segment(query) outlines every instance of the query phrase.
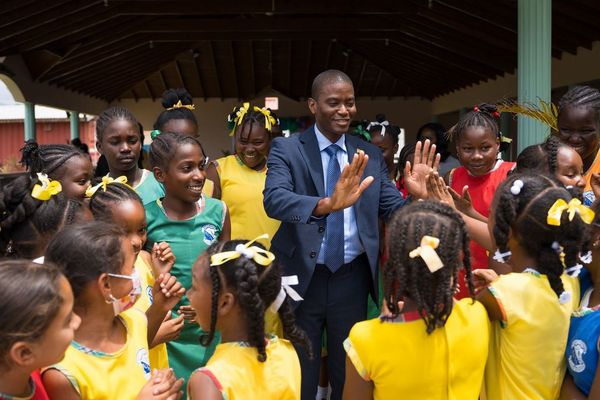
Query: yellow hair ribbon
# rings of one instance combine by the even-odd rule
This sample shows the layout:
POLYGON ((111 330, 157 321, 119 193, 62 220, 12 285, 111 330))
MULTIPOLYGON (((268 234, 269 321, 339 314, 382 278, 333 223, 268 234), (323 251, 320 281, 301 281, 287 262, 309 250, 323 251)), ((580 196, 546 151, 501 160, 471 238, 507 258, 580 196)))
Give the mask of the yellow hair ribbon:
POLYGON ((572 221, 576 213, 579 214, 580 217, 585 223, 590 224, 593 220, 595 215, 592 210, 582 204, 580 200, 573 198, 568 203, 562 199, 557 199, 548 212, 547 219, 547 225, 560 226, 562 213, 566 210, 569 216, 569 221, 572 221))
POLYGON ((435 250, 439 245, 439 239, 437 238, 425 235, 421 240, 420 246, 413 250, 409 253, 409 257, 412 258, 421 257, 427 266, 431 273, 435 272, 443 267, 443 263, 435 250))
POLYGON ((233 126, 229 135, 230 136, 234 136, 236 128, 240 125, 243 120, 244 116, 248 113, 250 105, 250 103, 249 102, 245 102, 238 110, 233 120, 233 126))
POLYGON ((270 110, 269 110, 265 108, 260 108, 256 106, 254 106, 253 110, 257 112, 259 112, 264 115, 265 119, 265 129, 269 132, 271 132, 274 125, 277 125, 277 121, 271 114, 270 110))
POLYGON ((185 104, 186 105, 182 104, 181 100, 178 101, 178 102, 171 107, 166 109, 168 111, 180 108, 186 108, 190 110, 195 110, 195 106, 193 104, 189 105, 185 104))
POLYGON ((119 183, 127 185, 127 178, 124 176, 119 176, 118 178, 114 179, 108 176, 103 176, 101 182, 93 187, 91 186, 86 190, 85 195, 87 197, 92 197, 96 193, 98 189, 102 188, 104 192, 106 192, 108 184, 119 183))
POLYGON ((258 264, 267 267, 275 260, 275 255, 267 250, 254 246, 250 246, 256 241, 262 239, 268 239, 269 235, 267 234, 263 234, 244 244, 237 245, 235 250, 222 252, 211 256, 210 261, 210 266, 218 266, 243 256, 249 259, 251 259, 258 264))
POLYGON ((45 201, 49 200, 53 196, 61 192, 62 191, 62 187, 59 181, 50 180, 46 174, 42 173, 38 173, 37 176, 40 183, 41 181, 41 185, 35 184, 30 195, 34 198, 38 200, 45 201))

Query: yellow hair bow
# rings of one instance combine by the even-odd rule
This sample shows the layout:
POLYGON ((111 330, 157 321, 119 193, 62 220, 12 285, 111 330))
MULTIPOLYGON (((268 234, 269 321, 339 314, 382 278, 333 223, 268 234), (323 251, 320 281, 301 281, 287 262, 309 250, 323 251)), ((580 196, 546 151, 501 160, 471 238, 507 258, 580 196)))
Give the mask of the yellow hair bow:
POLYGON ((230 133, 229 136, 233 136, 235 133, 236 128, 240 125, 244 117, 248 112, 249 111, 250 103, 246 102, 237 110, 236 115, 233 120, 233 125, 230 133))
POLYGON ((562 199, 557 199, 548 212, 547 219, 547 225, 560 226, 562 213, 566 210, 569 216, 569 221, 573 220, 576 212, 585 223, 590 224, 593 220, 595 215, 592 210, 582 204, 580 200, 573 198, 568 203, 562 199))
POLYGON ((242 256, 246 258, 251 259, 258 264, 267 267, 275 260, 275 255, 267 250, 254 246, 250 246, 256 241, 262 239, 268 239, 269 235, 267 234, 263 234, 244 244, 240 244, 236 246, 235 250, 222 252, 211 256, 210 261, 210 266, 218 266, 238 258, 242 256))
POLYGON ((41 181, 41 185, 35 184, 30 195, 34 198, 38 200, 45 201, 49 200, 53 196, 61 192, 62 191, 62 187, 59 181, 50 180, 46 174, 42 173, 38 173, 37 176, 40 183, 41 181))
POLYGON ((102 188, 104 192, 106 192, 108 184, 115 183, 119 183, 127 185, 127 178, 124 176, 119 176, 118 178, 114 179, 108 176, 104 176, 99 184, 92 186, 88 187, 85 193, 85 197, 92 197, 96 193, 99 188, 102 188))
POLYGON ((186 105, 182 104, 181 100, 178 101, 178 102, 171 107, 166 109, 168 111, 180 108, 186 108, 190 110, 195 110, 195 106, 193 104, 189 105, 185 104, 186 105))
POLYGON ((437 238, 425 235, 421 240, 420 246, 413 250, 409 253, 409 257, 412 258, 421 257, 427 266, 431 273, 435 272, 443 267, 443 263, 435 250, 439 245, 439 239, 437 238))
POLYGON ((272 132, 272 127, 277 124, 277 120, 272 116, 270 110, 269 110, 265 108, 260 108, 256 106, 253 107, 254 111, 259 112, 264 115, 265 119, 265 128, 268 132, 272 132))

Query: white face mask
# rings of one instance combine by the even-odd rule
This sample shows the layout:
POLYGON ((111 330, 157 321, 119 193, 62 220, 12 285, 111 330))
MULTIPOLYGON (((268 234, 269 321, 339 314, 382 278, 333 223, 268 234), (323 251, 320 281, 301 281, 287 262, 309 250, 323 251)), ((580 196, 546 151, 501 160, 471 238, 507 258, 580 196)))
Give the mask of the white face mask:
POLYGON ((141 282, 137 270, 134 269, 131 275, 125 275, 115 274, 109 273, 108 275, 112 277, 118 278, 127 279, 131 280, 133 284, 133 288, 128 294, 121 298, 117 299, 111 294, 109 295, 112 302, 115 316, 127 310, 132 307, 141 295, 141 282))

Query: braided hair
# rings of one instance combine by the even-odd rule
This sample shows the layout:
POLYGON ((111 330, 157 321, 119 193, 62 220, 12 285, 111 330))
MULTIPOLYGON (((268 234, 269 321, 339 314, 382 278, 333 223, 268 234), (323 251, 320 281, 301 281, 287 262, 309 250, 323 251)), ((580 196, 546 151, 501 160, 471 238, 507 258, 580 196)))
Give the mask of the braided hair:
MULTIPOLYGON (((98 142, 102 142, 103 136, 106 130, 110 124, 116 120, 126 120, 130 122, 140 134, 138 121, 135 117, 129 110, 121 106, 114 106, 103 111, 99 116, 96 122, 96 138, 98 142)), ((141 133, 140 136, 141 139, 141 133)))
POLYGON ((99 188, 91 197, 89 201, 89 207, 96 220, 105 220, 112 223, 112 208, 115 204, 127 201, 129 200, 138 202, 143 208, 143 203, 141 199, 134 189, 128 185, 118 182, 112 182, 106 186, 106 190, 99 188))
POLYGON ((175 89, 171 88, 166 90, 162 95, 162 105, 164 109, 159 115, 156 120, 153 127, 154 130, 164 131, 164 127, 170 120, 187 120, 194 124, 197 129, 198 123, 196 117, 190 108, 183 107, 175 107, 180 101, 182 106, 193 106, 193 99, 190 93, 184 88, 179 88, 175 89))
POLYGON ((566 94, 562 96, 559 102, 559 110, 558 119, 560 119, 562 110, 567 107, 591 107, 595 114, 596 120, 600 122, 600 92, 598 89, 587 86, 575 86, 568 90, 566 94))
MULTIPOLYGON (((248 126, 247 133, 252 131, 253 124, 259 124, 268 134, 270 140, 271 137, 271 130, 267 129, 266 118, 267 118, 262 112, 254 110, 254 106, 250 106, 247 112, 239 123, 237 121, 237 115, 243 108, 242 106, 238 106, 229 114, 227 118, 229 130, 234 130, 241 132, 248 126)), ((278 118, 272 110, 267 108, 266 110, 271 117, 276 121, 275 125, 279 124, 278 118)))
MULTIPOLYGON (((281 289, 281 268, 276 262, 266 267, 259 265, 252 260, 242 256, 218 266, 210 266, 209 271, 212 284, 211 307, 211 319, 209 332, 200 338, 201 344, 207 347, 212 341, 216 332, 218 296, 223 287, 231 288, 234 292, 236 297, 245 316, 249 344, 257 349, 257 359, 261 362, 266 361, 265 325, 264 315, 267 307, 274 302, 281 289)), ((292 307, 286 298, 278 311, 283 327, 284 337, 296 345, 304 346, 312 357, 309 339, 306 334, 295 325, 295 319, 292 307)), ((208 258, 213 255, 221 252, 234 250, 240 244, 244 245, 246 241, 235 240, 224 243, 215 243, 206 250, 208 258)), ((263 248, 258 242, 253 245, 263 248)))
POLYGON ((62 168, 68 160, 74 157, 84 157, 88 158, 88 155, 79 148, 72 145, 62 144, 39 145, 35 140, 29 138, 21 149, 22 157, 20 162, 26 167, 32 177, 34 177, 39 173, 45 173, 52 179, 59 180, 63 177, 64 171, 62 168))
POLYGON ((197 138, 178 133, 168 132, 164 132, 156 136, 151 143, 149 153, 149 160, 152 168, 158 167, 162 170, 166 171, 175 154, 178 147, 185 144, 195 144, 199 146, 203 154, 205 154, 201 144, 197 138))
POLYGON ((431 201, 420 201, 411 204, 395 214, 390 223, 388 240, 389 258, 384 269, 384 293, 387 305, 395 318, 400 312, 396 303, 406 297, 415 301, 418 311, 425 323, 428 335, 437 328, 443 327, 452 310, 454 294, 457 288, 459 272, 464 266, 469 292, 473 295, 473 287, 470 260, 469 237, 464 223, 459 214, 443 203, 431 201), (436 251, 443 263, 443 268, 431 273, 421 257, 409 258, 409 252, 419 247, 422 239, 425 235, 439 238, 439 245, 436 251))
POLYGON ((496 196, 498 196, 493 233, 498 249, 502 252, 508 252, 509 232, 513 235, 529 256, 537 262, 535 268, 541 273, 547 275, 549 283, 553 290, 559 297, 565 291, 560 277, 564 270, 559 250, 554 249, 556 241, 563 249, 565 265, 570 266, 577 264, 587 227, 577 213, 571 222, 566 211, 562 213, 560 227, 547 224, 548 211, 559 198, 569 202, 572 198, 571 194, 553 179, 542 175, 515 174, 507 178, 497 189, 496 196), (517 196, 510 190, 516 180, 520 180, 523 184, 517 196))
POLYGON ((469 127, 483 127, 490 130, 494 135, 495 137, 499 137, 500 133, 499 126, 497 120, 499 116, 496 105, 483 103, 477 106, 472 110, 468 112, 461 118, 455 126, 451 128, 449 132, 452 138, 456 137, 458 141, 469 127))
POLYGON ((62 192, 45 201, 37 200, 30 195, 35 184, 40 184, 37 178, 25 175, 0 188, 0 256, 21 257, 31 259, 40 256, 39 249, 44 249, 51 236, 64 226, 69 225, 75 221, 77 214, 84 211, 83 203, 77 200, 66 198, 62 192))

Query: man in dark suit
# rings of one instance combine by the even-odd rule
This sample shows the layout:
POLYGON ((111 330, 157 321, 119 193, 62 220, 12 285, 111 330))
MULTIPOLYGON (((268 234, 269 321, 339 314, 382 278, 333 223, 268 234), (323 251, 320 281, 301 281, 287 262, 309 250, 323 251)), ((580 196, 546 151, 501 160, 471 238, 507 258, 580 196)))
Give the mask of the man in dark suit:
MULTIPOLYGON (((356 113, 353 84, 349 77, 341 71, 329 70, 318 75, 314 80, 308 106, 317 121, 313 127, 297 136, 274 139, 268 159, 268 168, 264 194, 264 207, 269 216, 283 222, 272 240, 272 250, 283 267, 286 275, 297 275, 299 282, 296 288, 303 299, 296 307, 297 323, 308 335, 312 344, 314 356, 311 360, 305 351, 298 349, 302 370, 302 399, 314 399, 318 383, 322 334, 326 328, 328 355, 328 369, 332 390, 332 399, 341 399, 345 372, 345 355, 343 344, 353 324, 366 318, 367 298, 369 292, 376 298, 377 286, 379 238, 378 217, 386 219, 406 202, 391 182, 381 151, 375 146, 347 134, 352 119, 356 113)), ((433 169, 435 146, 430 151, 427 141, 422 155, 418 147, 414 168, 407 167, 405 180, 411 194, 417 197, 426 197, 425 176, 433 169), (422 156, 427 162, 421 163, 422 156)))

